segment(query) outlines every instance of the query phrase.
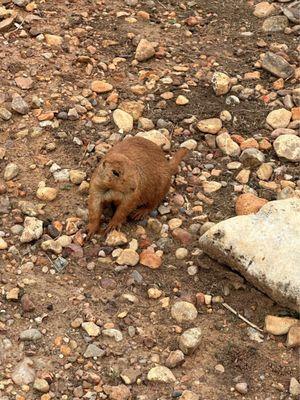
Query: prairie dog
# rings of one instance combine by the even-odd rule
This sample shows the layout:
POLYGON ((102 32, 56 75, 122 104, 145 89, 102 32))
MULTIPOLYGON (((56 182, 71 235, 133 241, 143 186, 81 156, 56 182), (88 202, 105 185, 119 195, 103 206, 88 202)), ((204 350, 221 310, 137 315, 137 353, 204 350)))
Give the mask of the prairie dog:
POLYGON ((157 145, 149 140, 139 137, 134 137, 123 140, 108 151, 95 170, 91 178, 88 205, 89 215, 88 234, 89 238, 98 232, 103 209, 105 205, 112 203, 117 207, 115 213, 108 225, 106 233, 121 226, 129 215, 135 220, 142 219, 160 204, 170 188, 172 175, 176 173, 180 162, 188 152, 189 150, 185 148, 180 148, 174 155, 170 161, 166 160, 163 150, 157 145))

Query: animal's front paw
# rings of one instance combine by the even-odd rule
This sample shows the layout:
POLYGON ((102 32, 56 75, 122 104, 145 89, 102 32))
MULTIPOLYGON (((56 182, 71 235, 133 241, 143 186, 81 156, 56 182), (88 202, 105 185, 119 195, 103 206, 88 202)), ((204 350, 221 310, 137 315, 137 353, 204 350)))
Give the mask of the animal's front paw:
POLYGON ((91 240, 91 239, 94 235, 98 233, 99 228, 98 225, 93 224, 89 224, 88 227, 87 240, 87 241, 91 240))
POLYGON ((115 230, 119 230, 121 227, 122 223, 116 222, 111 220, 107 226, 104 233, 106 234, 104 235, 106 235, 112 231, 115 230))

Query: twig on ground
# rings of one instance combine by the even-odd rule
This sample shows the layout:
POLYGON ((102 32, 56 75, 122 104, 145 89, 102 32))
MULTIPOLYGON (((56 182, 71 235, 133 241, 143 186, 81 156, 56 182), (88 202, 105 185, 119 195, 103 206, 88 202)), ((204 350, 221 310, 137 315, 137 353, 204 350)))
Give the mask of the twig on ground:
POLYGON ((246 323, 253 328, 260 332, 264 332, 263 330, 251 322, 242 315, 240 314, 230 306, 226 303, 222 303, 222 304, 225 308, 231 312, 246 323))

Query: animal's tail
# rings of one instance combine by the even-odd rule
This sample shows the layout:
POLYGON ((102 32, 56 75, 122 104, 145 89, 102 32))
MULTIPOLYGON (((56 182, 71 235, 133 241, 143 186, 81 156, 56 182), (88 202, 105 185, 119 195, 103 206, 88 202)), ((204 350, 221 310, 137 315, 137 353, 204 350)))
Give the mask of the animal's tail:
POLYGON ((178 167, 183 158, 189 153, 189 149, 182 147, 173 155, 173 156, 171 160, 170 159, 169 164, 172 175, 176 174, 178 171, 178 167))

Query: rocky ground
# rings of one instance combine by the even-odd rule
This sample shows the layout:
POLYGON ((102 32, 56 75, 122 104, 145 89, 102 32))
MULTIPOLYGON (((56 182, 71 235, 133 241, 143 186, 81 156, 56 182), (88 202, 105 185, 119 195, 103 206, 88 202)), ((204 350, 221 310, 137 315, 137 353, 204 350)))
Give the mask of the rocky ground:
POLYGON ((299 1, 194 0, 51 0, 0 0, 0 192, 0 286, 0 396, 1 400, 60 399, 165 400, 175 398, 183 400, 226 400, 240 398, 263 400, 296 398, 300 395, 297 340, 292 341, 291 327, 298 321, 271 316, 298 317, 289 307, 282 307, 229 269, 208 258, 200 248, 199 237, 214 224, 234 216, 256 212, 268 201, 300 197, 300 135, 299 1), (187 140, 193 150, 182 165, 166 201, 146 220, 139 223, 128 222, 119 233, 114 232, 107 239, 99 236, 90 243, 84 243, 87 217, 86 202, 91 172, 103 154, 127 134, 144 136, 162 145, 168 155, 187 140), (264 331, 255 330, 223 306, 224 301, 238 312, 264 331))

